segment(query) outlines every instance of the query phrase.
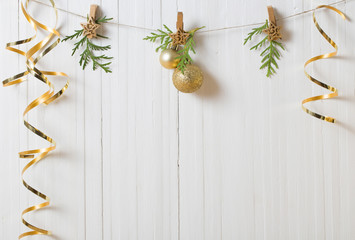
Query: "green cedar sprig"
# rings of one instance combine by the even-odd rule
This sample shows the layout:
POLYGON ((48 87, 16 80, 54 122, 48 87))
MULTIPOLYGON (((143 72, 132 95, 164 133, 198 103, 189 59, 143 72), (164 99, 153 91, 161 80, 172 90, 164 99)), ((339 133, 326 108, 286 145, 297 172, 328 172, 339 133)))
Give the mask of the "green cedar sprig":
POLYGON ((260 34, 264 31, 263 30, 268 28, 268 20, 266 20, 265 24, 260 27, 257 28, 253 28, 251 32, 249 34, 248 32, 248 37, 244 39, 244 45, 249 41, 251 41, 253 36, 256 35, 260 34))
MULTIPOLYGON (((196 28, 188 32, 189 36, 184 47, 180 50, 178 52, 180 56, 176 57, 180 59, 180 61, 177 66, 178 69, 183 73, 187 65, 192 63, 193 61, 190 55, 190 51, 196 54, 194 47, 195 47, 195 42, 193 38, 196 31, 201 29, 205 27, 203 26, 204 27, 196 28)), ((151 35, 145 37, 143 40, 147 40, 151 42, 155 42, 159 40, 160 44, 156 49, 156 53, 160 50, 166 50, 170 45, 172 41, 171 36, 170 38, 169 34, 174 33, 165 25, 163 25, 165 29, 165 31, 160 29, 156 29, 158 33, 151 32, 151 35)))
MULTIPOLYGON (((107 73, 111 73, 112 72, 109 65, 113 62, 102 62, 105 60, 109 60, 113 58, 108 56, 104 54, 98 55, 98 56, 94 54, 94 51, 106 51, 111 48, 111 45, 102 46, 94 44, 90 39, 83 35, 83 29, 79 30, 75 30, 75 33, 71 35, 65 37, 62 41, 66 41, 80 38, 80 40, 74 43, 74 47, 72 50, 72 57, 79 48, 85 45, 85 49, 80 55, 79 65, 83 67, 83 71, 90 62, 94 63, 93 64, 93 70, 95 70, 99 67, 107 73)), ((100 18, 95 21, 98 24, 106 23, 113 19, 105 17, 100 18)), ((97 37, 107 39, 107 37, 99 34, 97 34, 97 37)))
POLYGON ((189 36, 183 49, 182 49, 178 51, 179 55, 178 57, 180 60, 177 66, 177 67, 184 75, 184 71, 186 67, 186 65, 191 64, 193 61, 189 53, 190 51, 196 54, 194 47, 195 47, 194 34, 200 29, 204 28, 204 25, 203 27, 192 29, 194 30, 189 31, 189 36))
POLYGON ((151 34, 150 36, 146 36, 143 40, 147 40, 151 42, 155 42, 158 40, 160 41, 160 45, 156 48, 156 52, 158 52, 160 48, 162 51, 167 49, 170 44, 172 41, 172 40, 169 35, 170 34, 173 32, 165 25, 163 25, 166 31, 160 29, 156 29, 158 33, 151 32, 151 34))
POLYGON ((274 68, 275 66, 278 70, 278 65, 276 61, 276 59, 279 60, 280 58, 280 54, 277 48, 278 47, 279 47, 284 50, 285 50, 281 43, 280 43, 276 41, 270 41, 270 45, 262 52, 260 56, 263 56, 262 63, 262 67, 261 65, 260 69, 265 69, 263 68, 267 67, 267 75, 265 76, 269 77, 273 74, 277 73, 276 72, 274 68), (274 67, 272 66, 273 64, 274 66, 274 67))
MULTIPOLYGON (((260 55, 261 56, 263 57, 261 62, 262 64, 260 68, 261 69, 267 68, 267 72, 266 76, 269 77, 276 73, 275 67, 277 69, 278 69, 278 65, 276 61, 280 59, 280 53, 278 49, 279 46, 282 50, 285 50, 281 43, 273 40, 272 41, 268 41, 269 42, 269 46, 265 49, 264 49, 260 55)), ((265 24, 259 27, 255 28, 252 29, 252 30, 244 40, 244 45, 249 41, 251 41, 253 36, 260 35, 263 31, 263 30, 268 28, 268 20, 266 20, 265 24)), ((259 42, 255 45, 250 48, 250 50, 256 50, 260 48, 266 44, 269 36, 266 36, 259 42)))

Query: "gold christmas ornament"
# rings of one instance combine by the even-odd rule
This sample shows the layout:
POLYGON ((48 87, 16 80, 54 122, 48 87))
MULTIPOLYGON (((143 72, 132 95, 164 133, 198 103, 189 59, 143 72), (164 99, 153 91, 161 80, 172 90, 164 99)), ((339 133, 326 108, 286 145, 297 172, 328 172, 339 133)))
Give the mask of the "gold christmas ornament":
POLYGON ((185 69, 183 74, 179 69, 176 68, 173 74, 173 83, 176 88, 180 91, 186 93, 191 93, 197 91, 201 86, 203 82, 203 74, 200 68, 197 66, 193 64, 188 64, 185 69))
POLYGON ((155 50, 157 51, 162 50, 159 60, 162 66, 168 69, 175 69, 173 75, 173 85, 180 91, 186 93, 190 93, 194 92, 200 88, 203 82, 203 75, 201 70, 196 65, 192 65, 193 61, 190 55, 191 52, 196 53, 194 48, 195 46, 194 36, 195 32, 205 27, 196 28, 187 32, 184 30, 183 23, 183 13, 178 11, 176 26, 177 31, 174 33, 164 24, 164 29, 158 29, 157 32, 152 32, 151 35, 146 36, 143 40, 148 40, 152 42, 159 41, 161 45, 155 50))
POLYGON ((166 49, 162 51, 160 55, 160 59, 159 59, 161 64, 164 68, 171 69, 176 68, 180 60, 178 57, 179 56, 178 52, 174 49, 173 49, 169 48, 171 49, 166 49))

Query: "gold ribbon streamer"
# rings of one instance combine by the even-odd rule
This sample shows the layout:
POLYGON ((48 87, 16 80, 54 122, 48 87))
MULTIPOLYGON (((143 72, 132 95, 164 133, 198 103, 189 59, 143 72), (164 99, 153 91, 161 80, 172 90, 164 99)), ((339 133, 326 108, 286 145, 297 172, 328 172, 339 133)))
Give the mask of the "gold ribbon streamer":
POLYGON ((36 149, 19 152, 19 158, 31 159, 25 166, 22 171, 21 176, 23 184, 27 189, 44 200, 46 202, 26 208, 22 213, 21 217, 22 223, 30 229, 30 230, 20 235, 18 239, 34 235, 51 235, 51 232, 42 228, 33 225, 26 221, 24 217, 26 214, 48 206, 51 203, 49 197, 29 185, 24 179, 24 175, 27 170, 45 157, 50 152, 56 148, 56 144, 54 140, 32 125, 24 118, 28 113, 30 111, 41 104, 47 105, 62 95, 69 85, 69 78, 64 72, 44 71, 35 67, 39 60, 54 48, 55 48, 60 41, 60 34, 56 29, 58 16, 57 9, 53 0, 49 0, 55 12, 56 18, 56 22, 54 28, 51 28, 37 21, 28 14, 27 11, 29 0, 26 0, 25 5, 21 2, 21 9, 27 21, 31 24, 35 31, 35 33, 32 37, 7 44, 6 49, 24 56, 26 60, 26 66, 27 70, 9 78, 3 81, 3 86, 8 86, 20 83, 26 80, 29 74, 33 76, 48 86, 48 90, 30 103, 23 112, 24 125, 33 133, 49 142, 51 146, 44 148, 36 149), (50 33, 45 38, 36 44, 26 52, 20 50, 14 47, 31 41, 35 39, 37 35, 38 27, 50 33), (67 78, 67 82, 62 89, 55 93, 54 87, 53 83, 48 80, 47 76, 62 76, 67 78), (50 45, 50 41, 57 37, 57 39, 50 45), (33 56, 37 53, 36 57, 33 56))
POLYGON ((345 20, 346 18, 344 14, 339 10, 338 9, 328 5, 320 5, 314 10, 313 15, 313 21, 316 27, 321 34, 327 41, 329 43, 334 47, 335 51, 330 53, 317 56, 314 57, 310 59, 305 63, 304 67, 304 71, 307 78, 316 84, 322 87, 331 91, 332 91, 332 93, 323 95, 320 95, 308 98, 303 100, 302 103, 302 109, 307 113, 319 119, 333 123, 335 123, 336 120, 334 118, 316 113, 310 110, 304 106, 304 104, 310 102, 325 99, 329 99, 338 96, 338 91, 337 89, 318 80, 313 77, 307 73, 306 68, 307 65, 317 60, 323 59, 330 58, 336 55, 338 50, 338 46, 336 44, 322 29, 319 25, 315 17, 315 10, 321 8, 327 8, 334 11, 340 15, 345 20))

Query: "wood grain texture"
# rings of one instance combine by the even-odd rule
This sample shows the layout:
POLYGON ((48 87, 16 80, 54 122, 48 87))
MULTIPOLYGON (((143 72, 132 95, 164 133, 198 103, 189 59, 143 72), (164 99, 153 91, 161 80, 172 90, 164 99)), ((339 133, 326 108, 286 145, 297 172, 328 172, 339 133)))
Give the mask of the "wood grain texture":
MULTIPOLYGON (((193 94, 178 93, 171 81, 172 71, 160 67, 154 44, 141 40, 150 30, 107 24, 100 30, 110 40, 100 40, 102 44, 112 44, 109 54, 114 57, 111 74, 91 70, 91 65, 84 72, 78 64, 79 56, 70 57, 73 42, 62 43, 39 63, 40 68, 67 72, 72 82, 63 98, 47 107, 41 107, 29 114, 29 120, 58 142, 58 149, 26 175, 27 180, 53 198, 52 206, 28 217, 36 224, 52 230, 56 240, 230 240, 238 239, 257 240, 355 240, 355 176, 355 147, 355 71, 354 30, 355 1, 349 1, 335 5, 349 17, 349 21, 343 21, 339 16, 328 10, 317 11, 317 19, 321 26, 339 46, 339 56, 311 64, 307 70, 318 78, 338 88, 340 97, 331 100, 310 104, 312 109, 335 117, 339 123, 332 124, 315 119, 304 113, 301 108, 302 99, 327 92, 305 79, 302 66, 307 59, 333 50, 314 27, 311 13, 276 21, 282 28, 285 47, 277 75, 268 80, 259 68, 261 59, 258 52, 249 52, 250 45, 243 46, 243 40, 252 27, 248 27, 196 34, 197 54, 192 57, 204 72, 205 82, 201 89, 193 94)), ((185 30, 204 25, 209 29, 263 22, 268 16, 266 6, 273 5, 277 20, 333 1, 232 0, 92 0, 56 0, 58 8, 84 16, 89 12, 91 3, 100 5, 98 14, 113 17, 115 22, 151 29, 162 28, 163 23, 175 29, 177 12, 183 11, 185 30)), ((24 162, 17 159, 17 151, 47 144, 28 132, 23 125, 21 117, 25 105, 45 90, 37 81, 31 80, 18 86, 0 88, 1 114, 0 121, 2 164, 0 170, 0 186, 2 193, 0 200, 0 239, 12 239, 25 229, 20 222, 20 210, 39 201, 21 186, 19 175, 24 162)), ((34 32, 24 19, 17 1, 0 1, 3 33, 0 37, 0 45, 29 36, 34 32)), ((23 58, 0 48, 0 76, 4 79, 25 68, 23 58)), ((86 19, 60 10, 59 21, 62 35, 71 34, 86 19)), ((54 22, 51 8, 34 2, 30 7, 32 14, 42 21, 54 22)), ((65 83, 62 79, 53 79, 58 87, 65 83)), ((29 49, 28 43, 20 49, 29 49)))

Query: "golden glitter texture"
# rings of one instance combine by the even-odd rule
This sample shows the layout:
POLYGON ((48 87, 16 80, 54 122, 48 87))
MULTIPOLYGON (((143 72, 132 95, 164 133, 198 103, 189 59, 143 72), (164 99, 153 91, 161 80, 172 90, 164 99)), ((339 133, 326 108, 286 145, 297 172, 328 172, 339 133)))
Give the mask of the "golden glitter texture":
POLYGON ((173 74, 173 83, 176 88, 180 91, 186 93, 191 93, 197 91, 201 86, 203 82, 203 74, 201 70, 198 66, 192 64, 188 64, 190 65, 187 65, 183 73, 178 69, 176 68, 173 74))

